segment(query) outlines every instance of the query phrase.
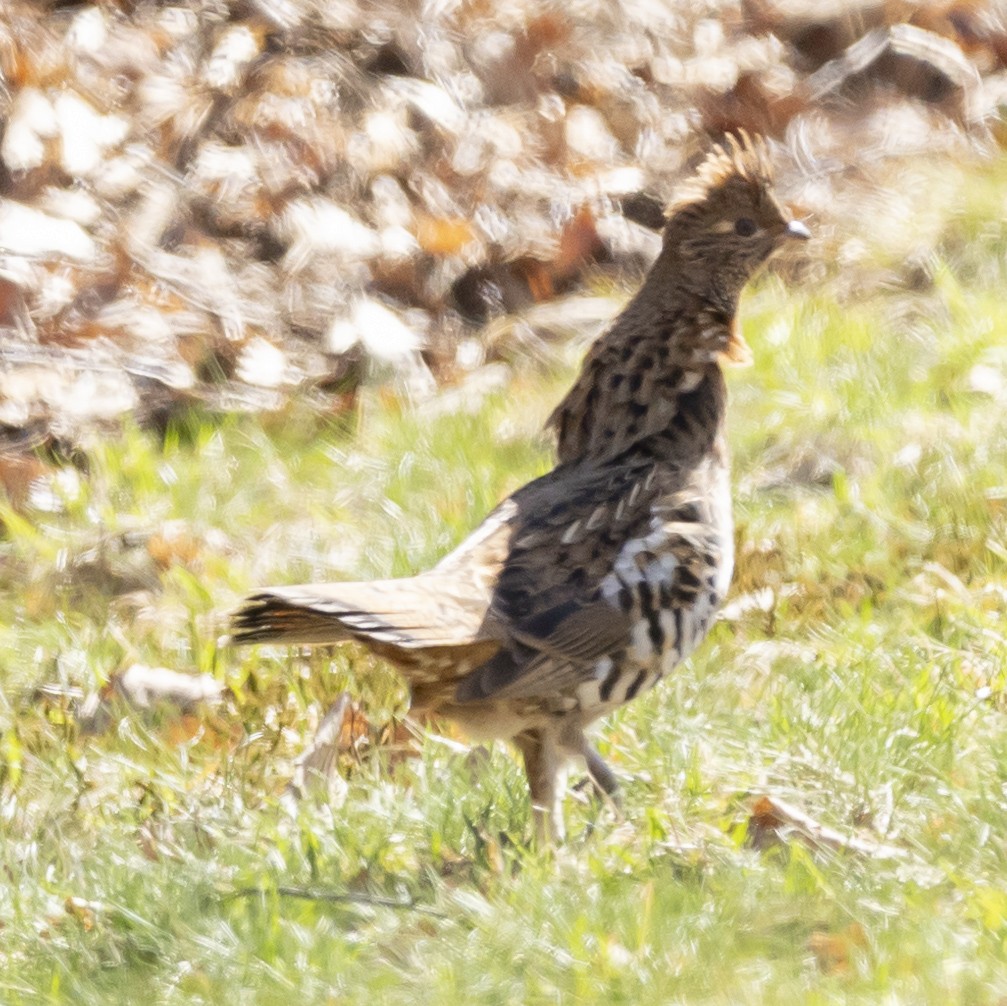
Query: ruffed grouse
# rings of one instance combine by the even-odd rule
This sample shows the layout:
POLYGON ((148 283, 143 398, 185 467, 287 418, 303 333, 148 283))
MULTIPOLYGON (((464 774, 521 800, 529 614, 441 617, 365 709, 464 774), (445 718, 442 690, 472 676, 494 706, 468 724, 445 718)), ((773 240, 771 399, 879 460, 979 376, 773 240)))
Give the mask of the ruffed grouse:
POLYGON ((561 769, 568 756, 583 757, 595 785, 612 795, 618 782, 584 735, 590 722, 649 690, 701 642, 731 582, 733 538, 725 423, 726 391, 720 362, 749 356, 735 320, 740 291, 759 266, 787 241, 810 236, 774 198, 767 151, 743 134, 716 148, 679 190, 668 211, 661 251, 638 293, 589 352, 573 387, 548 420, 558 437, 558 466, 504 500, 467 539, 429 571, 412 578, 267 588, 248 597, 235 615, 233 639, 240 643, 322 644, 354 639, 397 667, 409 685, 414 708, 451 717, 475 737, 512 739, 523 755, 539 833, 563 837, 561 769))

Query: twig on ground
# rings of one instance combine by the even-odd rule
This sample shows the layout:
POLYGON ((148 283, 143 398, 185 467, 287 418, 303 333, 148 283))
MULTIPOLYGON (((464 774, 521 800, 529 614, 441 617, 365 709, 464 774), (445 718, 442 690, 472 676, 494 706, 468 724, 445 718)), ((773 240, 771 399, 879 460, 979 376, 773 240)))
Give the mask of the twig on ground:
POLYGON ((412 900, 405 901, 364 894, 316 890, 280 885, 274 888, 253 886, 238 889, 222 896, 223 901, 273 894, 283 897, 322 902, 332 904, 354 904, 375 907, 415 911, 419 913, 442 919, 449 919, 448 915, 412 900))

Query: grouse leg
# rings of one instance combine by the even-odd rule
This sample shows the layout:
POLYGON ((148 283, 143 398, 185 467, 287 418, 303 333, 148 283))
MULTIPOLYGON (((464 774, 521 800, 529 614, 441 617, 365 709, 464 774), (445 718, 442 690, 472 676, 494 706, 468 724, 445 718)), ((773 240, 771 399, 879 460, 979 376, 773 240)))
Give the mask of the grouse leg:
POLYGON ((619 796, 620 784, 615 774, 602 758, 594 747, 585 738, 581 753, 585 760, 588 772, 595 789, 602 798, 606 799, 618 808, 620 801, 619 796))
POLYGON ((565 826, 562 810, 562 787, 560 783, 564 759, 555 740, 545 731, 535 729, 525 731, 514 738, 514 742, 522 754, 531 795, 536 838, 542 848, 565 841, 565 826))

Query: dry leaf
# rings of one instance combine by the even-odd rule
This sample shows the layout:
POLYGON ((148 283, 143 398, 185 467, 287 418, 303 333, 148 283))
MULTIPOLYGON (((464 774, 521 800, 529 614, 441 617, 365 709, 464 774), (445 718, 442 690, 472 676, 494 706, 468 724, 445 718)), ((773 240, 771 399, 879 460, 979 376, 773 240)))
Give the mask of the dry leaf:
POLYGON ((819 969, 826 974, 844 974, 849 971, 851 956, 866 949, 868 945, 865 929, 858 923, 853 922, 838 933, 817 930, 810 935, 807 948, 814 954, 819 969))
POLYGON ((0 454, 0 483, 11 506, 17 511, 22 510, 28 500, 34 485, 43 477, 55 471, 33 455, 0 454))
POLYGON ((90 932, 94 927, 97 913, 104 910, 104 906, 100 902, 90 901, 70 896, 65 899, 64 906, 67 914, 78 921, 85 932, 90 932))
POLYGON ((219 752, 230 752, 241 742, 243 735, 241 724, 222 717, 200 715, 186 712, 169 720, 164 729, 163 734, 166 743, 173 747, 188 745, 198 739, 202 747, 219 752))
POLYGON ((596 258, 603 248, 595 223, 594 215, 588 207, 582 205, 562 230, 558 254, 552 263, 553 276, 556 281, 561 282, 571 279, 586 263, 596 258))
POLYGON ((470 222, 462 218, 441 218, 425 215, 418 218, 416 222, 416 239, 419 245, 424 251, 436 256, 457 255, 475 239, 475 233, 470 222))
POLYGON ((147 551, 160 568, 165 569, 178 565, 187 566, 194 562, 199 556, 202 544, 193 534, 189 526, 183 521, 172 521, 166 523, 148 538, 146 543, 147 551))
POLYGON ((842 832, 816 821, 804 811, 773 796, 763 794, 752 803, 748 825, 748 842, 756 848, 763 848, 797 839, 810 847, 842 852, 851 852, 877 859, 894 859, 905 860, 909 858, 907 850, 882 843, 875 839, 842 832))

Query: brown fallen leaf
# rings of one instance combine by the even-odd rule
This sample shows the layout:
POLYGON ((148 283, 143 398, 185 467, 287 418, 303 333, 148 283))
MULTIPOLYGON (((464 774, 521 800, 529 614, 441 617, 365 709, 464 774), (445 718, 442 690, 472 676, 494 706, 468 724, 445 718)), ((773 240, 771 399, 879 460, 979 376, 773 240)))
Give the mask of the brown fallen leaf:
POLYGON ((172 747, 190 744, 197 739, 203 748, 219 752, 232 752, 243 738, 243 732, 241 726, 223 716, 199 714, 186 712, 179 716, 172 717, 164 727, 163 736, 166 743, 172 747))
POLYGON ((763 795, 755 799, 751 807, 748 823, 748 843, 756 849, 762 849, 796 839, 813 848, 822 848, 840 852, 851 852, 877 859, 894 859, 905 860, 909 858, 907 850, 882 843, 878 840, 840 831, 816 821, 804 811, 773 796, 763 795))
POLYGON ((416 238, 420 247, 429 254, 440 257, 458 254, 475 239, 475 233, 468 221, 462 218, 447 218, 424 215, 416 221, 416 238))
POLYGON ((374 726, 355 703, 351 703, 350 707, 343 719, 342 728, 339 735, 339 750, 356 754, 374 740, 376 731, 374 726))
POLYGON ((77 897, 69 896, 65 899, 64 906, 67 915, 77 920, 85 932, 90 932, 94 927, 97 913, 103 910, 104 906, 100 902, 88 901, 77 897))
POLYGON ((851 957, 857 951, 862 951, 867 948, 868 944, 865 930, 859 923, 854 922, 836 933, 820 930, 814 931, 808 939, 808 948, 812 953, 820 970, 828 975, 843 974, 849 971, 851 957))
POLYGON ((705 126, 712 132, 725 132, 743 128, 751 132, 779 136, 784 134, 791 121, 807 109, 807 100, 784 71, 773 75, 754 72, 743 72, 739 76, 736 84, 730 91, 706 95, 701 105, 705 126))
POLYGON ((588 206, 582 206, 573 215, 561 232, 558 251, 551 264, 554 283, 559 285, 570 280, 576 276, 580 269, 593 260, 602 252, 603 246, 596 227, 595 217, 588 206))
POLYGON ((188 566, 198 558, 201 548, 201 543, 193 533, 191 529, 184 521, 177 520, 167 522, 147 540, 146 545, 149 555, 160 568, 167 569, 176 565, 188 566))
POLYGON ((0 487, 15 512, 23 510, 36 483, 55 470, 31 454, 19 454, 1 453, 0 458, 0 487))
POLYGON ((411 716, 404 719, 393 719, 383 726, 376 739, 376 744, 380 747, 384 761, 392 770, 401 765, 406 764, 420 757, 420 745, 424 737, 429 737, 437 741, 443 740, 448 747, 452 747, 453 742, 440 736, 437 732, 441 727, 442 723, 427 722, 423 728, 411 716))

